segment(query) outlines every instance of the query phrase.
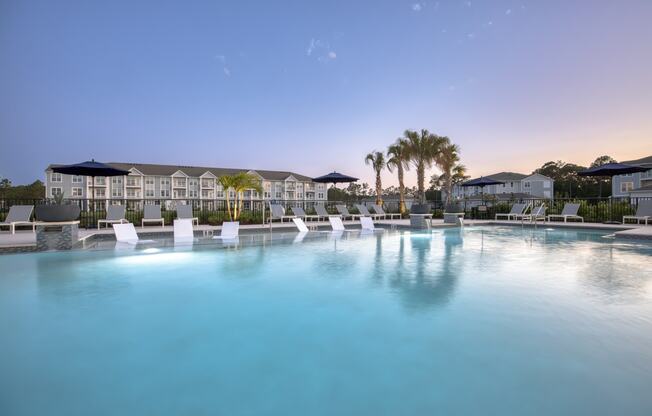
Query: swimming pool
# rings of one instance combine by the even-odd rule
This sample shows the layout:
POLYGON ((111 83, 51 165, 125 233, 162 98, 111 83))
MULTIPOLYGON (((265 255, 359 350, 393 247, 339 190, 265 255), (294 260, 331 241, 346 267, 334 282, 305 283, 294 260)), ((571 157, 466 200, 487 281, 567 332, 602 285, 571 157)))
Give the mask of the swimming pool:
POLYGON ((300 241, 294 237, 241 246, 137 249, 130 251, 88 251, 0 256, 0 414, 7 415, 217 415, 281 415, 572 414, 652 414, 652 245, 603 238, 605 232, 494 227, 469 227, 424 233, 388 232, 370 236, 313 234, 300 241))

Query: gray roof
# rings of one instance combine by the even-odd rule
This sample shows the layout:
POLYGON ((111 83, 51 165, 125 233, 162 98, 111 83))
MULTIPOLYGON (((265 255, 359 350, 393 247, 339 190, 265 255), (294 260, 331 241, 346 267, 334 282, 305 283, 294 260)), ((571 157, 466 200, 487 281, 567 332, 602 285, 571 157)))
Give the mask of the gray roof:
POLYGON ((640 165, 644 167, 648 167, 648 166, 652 168, 652 156, 647 156, 649 157, 646 157, 634 160, 627 161, 623 161, 624 164, 640 165))
POLYGON ((527 175, 513 172, 501 172, 494 174, 485 176, 485 178, 489 178, 494 180, 503 182, 508 181, 519 181, 531 175, 527 175))
MULTIPOLYGON (((267 180, 283 181, 291 176, 300 181, 312 181, 312 178, 299 174, 287 171, 277 171, 249 169, 204 167, 177 165, 146 164, 138 163, 109 162, 108 165, 120 169, 127 170, 134 168, 148 176, 170 176, 176 172, 180 171, 191 177, 199 177, 205 173, 209 172, 218 177, 226 175, 231 175, 236 173, 254 171, 267 180)), ((54 167, 61 166, 60 164, 50 164, 46 170, 50 170, 54 167)))

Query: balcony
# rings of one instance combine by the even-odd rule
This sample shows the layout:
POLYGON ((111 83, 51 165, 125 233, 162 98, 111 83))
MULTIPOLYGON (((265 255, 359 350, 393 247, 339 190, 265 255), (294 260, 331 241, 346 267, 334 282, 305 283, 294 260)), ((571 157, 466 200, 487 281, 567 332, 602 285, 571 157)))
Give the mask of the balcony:
POLYGON ((203 188, 207 188, 211 189, 214 188, 215 183, 213 182, 215 181, 202 181, 201 183, 201 187, 203 188))
POLYGON ((141 187, 141 182, 139 178, 127 178, 126 185, 128 187, 141 187))

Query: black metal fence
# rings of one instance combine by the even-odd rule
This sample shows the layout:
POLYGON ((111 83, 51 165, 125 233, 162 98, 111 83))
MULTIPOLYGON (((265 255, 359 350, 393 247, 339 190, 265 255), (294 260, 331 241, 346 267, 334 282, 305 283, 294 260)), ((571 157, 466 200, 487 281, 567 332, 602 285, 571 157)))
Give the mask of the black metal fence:
POLYGON ((623 216, 631 215, 635 214, 639 201, 652 198, 613 198, 609 197, 601 198, 558 198, 553 200, 540 198, 533 198, 503 201, 489 201, 479 202, 476 200, 470 200, 460 201, 467 218, 476 219, 493 219, 497 213, 509 213, 512 205, 517 202, 529 204, 534 207, 544 204, 546 208, 545 215, 560 214, 567 203, 580 203, 578 215, 583 217, 585 222, 593 222, 597 223, 612 222, 622 222, 623 216))
MULTIPOLYGON (((198 218, 200 224, 220 225, 224 221, 229 221, 229 209, 225 200, 210 200, 188 199, 183 200, 163 199, 105 199, 101 200, 79 199, 66 199, 64 203, 77 205, 81 208, 80 221, 80 228, 97 228, 98 220, 106 218, 106 205, 121 205, 126 206, 125 219, 139 226, 143 217, 144 205, 160 205, 162 216, 166 225, 170 225, 176 217, 176 205, 192 205, 193 216, 198 218)), ((242 202, 242 210, 238 220, 243 224, 261 224, 268 220, 270 215, 270 204, 281 204, 289 215, 291 207, 295 206, 302 207, 307 214, 315 214, 314 206, 318 204, 323 205, 329 213, 337 214, 336 205, 343 204, 347 206, 351 213, 358 213, 353 202, 331 201, 299 200, 287 201, 247 200, 242 202)), ((0 199, 0 220, 4 219, 12 205, 39 205, 53 203, 47 199, 0 199)), ((234 209, 234 201, 230 201, 230 209, 234 209)))
MULTIPOLYGON (((561 214, 565 203, 580 203, 579 214, 587 222, 621 222, 623 216, 635 214, 639 200, 652 198, 563 198, 553 199, 530 198, 528 199, 492 201, 462 200, 457 202, 459 210, 463 210, 469 219, 493 219, 497 213, 508 213, 513 203, 520 202, 535 205, 546 204, 546 214, 561 214)), ((197 217, 200 224, 220 225, 224 221, 229 221, 227 202, 223 200, 210 200, 188 199, 183 200, 163 199, 112 199, 106 200, 66 199, 66 203, 79 205, 81 209, 80 226, 84 228, 96 228, 98 220, 106 218, 106 205, 124 205, 126 209, 126 220, 139 225, 143 216, 143 207, 147 204, 160 205, 165 224, 170 225, 176 217, 176 208, 178 204, 193 206, 193 216, 197 217)), ((324 201, 306 200, 280 201, 244 200, 239 221, 244 224, 263 224, 270 216, 269 204, 281 204, 290 214, 290 207, 295 206, 303 207, 307 214, 315 214, 314 206, 318 204, 323 205, 329 213, 337 214, 336 204, 345 204, 353 215, 359 212, 354 205, 361 202, 324 201)), ((0 199, 0 220, 4 220, 11 206, 16 205, 38 205, 52 203, 47 199, 0 199)), ((443 218, 444 208, 440 201, 430 202, 434 218, 443 218)), ((385 207, 386 212, 393 211, 385 207)), ((234 201, 230 201, 233 208, 234 201)))

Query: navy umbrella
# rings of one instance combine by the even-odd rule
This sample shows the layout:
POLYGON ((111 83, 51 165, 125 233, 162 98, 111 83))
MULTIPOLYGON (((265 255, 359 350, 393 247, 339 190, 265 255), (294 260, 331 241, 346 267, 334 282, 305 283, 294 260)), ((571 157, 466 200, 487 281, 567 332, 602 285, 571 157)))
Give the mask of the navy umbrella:
POLYGON ((483 188, 486 186, 491 185, 504 184, 504 182, 499 181, 489 178, 481 177, 479 178, 470 180, 461 184, 461 186, 465 187, 476 186, 481 188, 481 189, 482 201, 483 199, 483 188))
POLYGON ((577 172, 578 176, 587 176, 610 177, 617 175, 629 174, 648 171, 650 169, 648 168, 634 165, 630 165, 621 163, 610 163, 598 166, 581 171, 577 172))
MULTIPOLYGON (((602 177, 612 177, 616 175, 632 174, 633 173, 644 172, 648 170, 647 168, 635 165, 631 165, 620 163, 608 163, 606 164, 587 169, 577 172, 577 176, 602 177)), ((601 195, 602 182, 599 182, 599 191, 601 195)))
POLYGON ((355 182, 359 179, 357 178, 346 175, 334 171, 330 173, 313 179, 314 182, 321 183, 330 183, 334 184, 341 183, 348 183, 355 182))
POLYGON ((116 176, 125 176, 129 174, 129 171, 115 168, 107 164, 97 162, 93 159, 90 161, 86 161, 81 163, 68 165, 63 165, 52 168, 53 172, 63 174, 92 177, 91 190, 93 211, 95 210, 94 197, 94 178, 97 176, 109 177, 116 176))

